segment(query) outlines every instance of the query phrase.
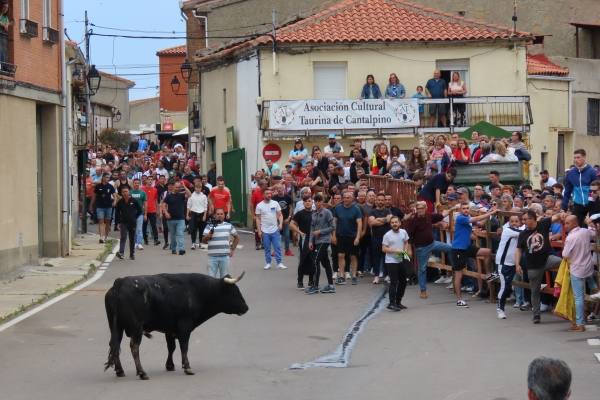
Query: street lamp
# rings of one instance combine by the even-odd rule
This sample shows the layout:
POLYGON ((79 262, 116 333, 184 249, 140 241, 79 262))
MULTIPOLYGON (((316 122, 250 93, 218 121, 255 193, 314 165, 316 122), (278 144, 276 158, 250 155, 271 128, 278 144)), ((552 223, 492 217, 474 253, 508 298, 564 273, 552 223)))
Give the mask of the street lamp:
POLYGON ((192 72, 192 66, 189 62, 187 58, 186 58, 184 62, 182 64, 180 68, 181 74, 183 78, 186 83, 188 82, 192 72))
POLYGON ((122 116, 122 114, 119 109, 113 107, 112 111, 113 117, 113 121, 118 122, 121 120, 122 116))
POLYGON ((180 86, 180 82, 178 78, 174 75, 171 81, 171 87, 173 92, 175 93, 179 92, 180 86))
POLYGON ((100 74, 96 68, 95 65, 92 65, 88 72, 87 76, 88 86, 93 94, 97 93, 100 87, 101 78, 100 74))

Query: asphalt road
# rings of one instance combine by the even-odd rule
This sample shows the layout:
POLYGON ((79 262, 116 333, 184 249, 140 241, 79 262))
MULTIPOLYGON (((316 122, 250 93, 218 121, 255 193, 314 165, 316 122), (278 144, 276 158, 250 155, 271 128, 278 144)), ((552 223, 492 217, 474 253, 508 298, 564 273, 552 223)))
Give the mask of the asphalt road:
POLYGON ((127 340, 122 344, 122 358, 127 377, 117 378, 112 371, 102 372, 107 357, 109 333, 103 303, 104 293, 119 276, 165 272, 205 272, 206 253, 199 250, 178 257, 151 245, 139 253, 135 262, 115 259, 103 277, 96 283, 39 313, 0 333, 0 397, 4 400, 139 399, 346 399, 384 398, 419 399, 526 399, 526 368, 532 358, 541 355, 563 358, 574 372, 573 399, 598 399, 600 367, 585 339, 597 336, 597 332, 567 333, 568 324, 544 313, 542 325, 531 325, 530 313, 508 310, 509 320, 496 320, 494 306, 483 301, 471 302, 471 309, 456 309, 447 288, 432 286, 430 299, 420 300, 415 286, 408 287, 404 303, 410 308, 399 313, 381 312, 370 321, 356 342, 348 368, 312 368, 304 370, 289 370, 291 364, 311 361, 335 350, 345 333, 384 289, 363 279, 358 286, 338 287, 338 293, 307 296, 295 289, 295 257, 284 258, 290 269, 263 271, 262 253, 254 250, 251 236, 242 237, 243 248, 234 257, 232 270, 236 274, 245 269, 246 275, 239 285, 251 310, 243 317, 219 315, 192 333, 189 355, 195 376, 185 376, 181 370, 179 352, 175 353, 176 372, 165 371, 166 345, 162 334, 155 334, 153 340, 143 339, 140 359, 151 380, 143 382, 136 378, 127 340))

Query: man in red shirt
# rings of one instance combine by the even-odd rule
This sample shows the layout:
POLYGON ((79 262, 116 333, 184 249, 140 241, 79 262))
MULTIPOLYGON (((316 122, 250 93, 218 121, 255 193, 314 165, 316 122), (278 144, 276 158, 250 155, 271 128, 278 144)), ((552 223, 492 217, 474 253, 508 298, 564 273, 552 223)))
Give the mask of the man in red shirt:
POLYGON ((262 242, 258 234, 258 228, 255 221, 255 210, 257 205, 264 200, 264 191, 267 187, 267 182, 263 178, 257 182, 258 186, 252 191, 251 198, 251 212, 253 223, 253 228, 255 239, 255 246, 256 250, 262 250, 262 242))
POLYGON ((215 210, 220 208, 225 211, 225 216, 226 220, 228 220, 232 211, 232 206, 231 195, 229 189, 225 187, 224 177, 220 176, 217 179, 217 187, 212 189, 209 195, 209 214, 213 215, 215 210))
POLYGON ((156 187, 154 185, 153 177, 150 176, 146 179, 142 188, 146 195, 147 201, 146 200, 147 219, 144 220, 142 229, 144 241, 147 246, 148 240, 147 227, 149 222, 151 227, 155 246, 160 244, 158 237, 158 231, 156 221, 157 212, 158 204, 158 195, 156 187))

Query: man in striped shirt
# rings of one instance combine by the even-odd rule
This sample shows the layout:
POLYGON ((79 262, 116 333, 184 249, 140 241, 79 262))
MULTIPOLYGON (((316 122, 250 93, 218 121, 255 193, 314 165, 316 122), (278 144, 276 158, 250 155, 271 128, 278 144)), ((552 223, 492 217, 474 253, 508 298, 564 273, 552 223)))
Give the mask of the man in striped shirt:
POLYGON ((234 226, 225 221, 225 211, 221 208, 215 209, 214 219, 212 223, 207 224, 204 230, 202 242, 208 244, 208 272, 210 276, 217 278, 222 278, 229 274, 230 257, 232 257, 239 242, 239 236, 234 226))

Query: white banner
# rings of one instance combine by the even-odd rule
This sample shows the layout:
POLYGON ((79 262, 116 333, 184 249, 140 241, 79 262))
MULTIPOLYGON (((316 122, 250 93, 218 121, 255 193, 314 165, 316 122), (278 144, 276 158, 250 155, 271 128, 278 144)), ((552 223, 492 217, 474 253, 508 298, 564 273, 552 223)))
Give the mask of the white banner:
POLYGON ((367 100, 322 100, 270 101, 269 110, 269 130, 294 130, 301 131, 306 130, 349 129, 366 129, 418 127, 420 123, 419 116, 419 106, 416 99, 371 99, 367 100))

